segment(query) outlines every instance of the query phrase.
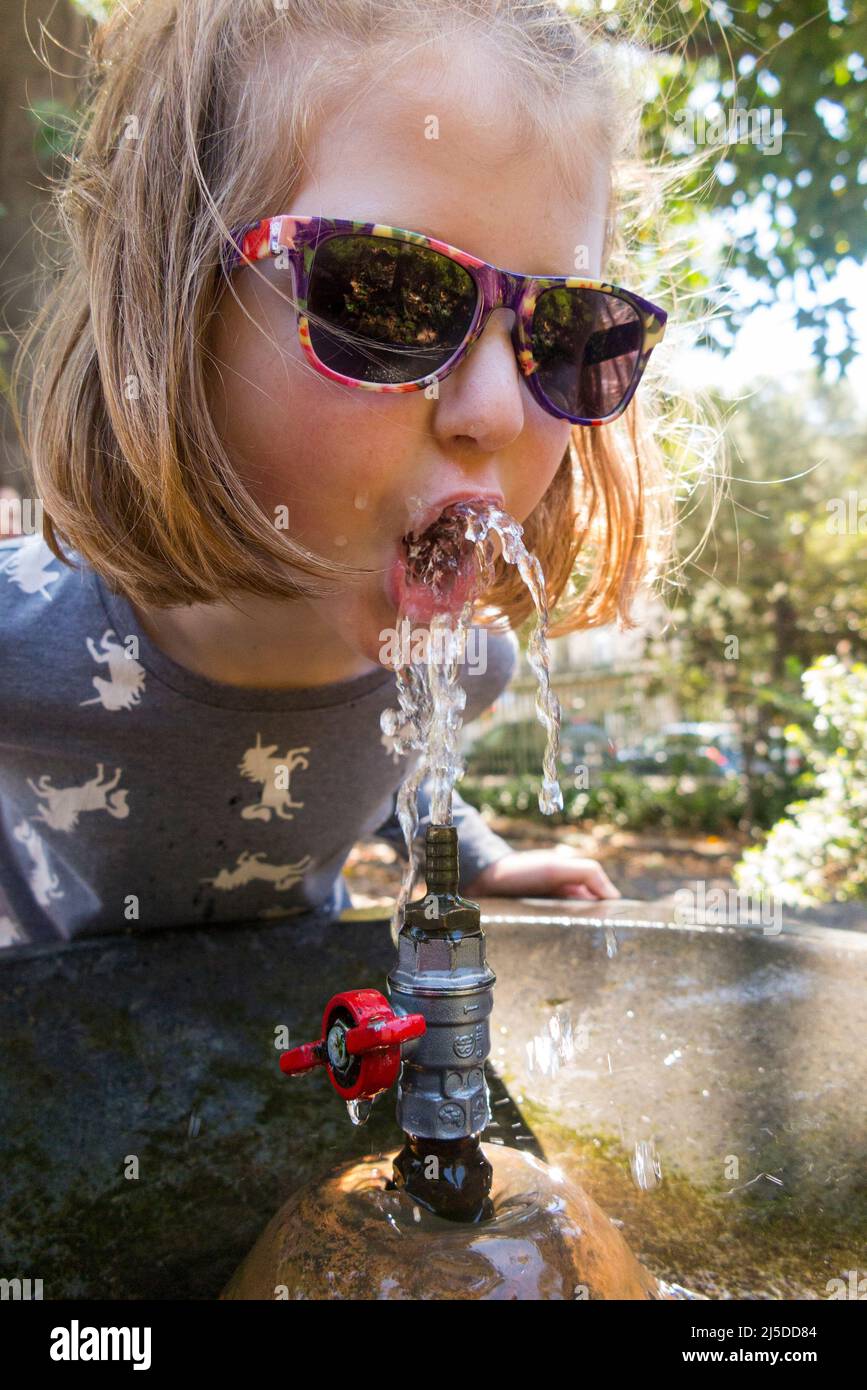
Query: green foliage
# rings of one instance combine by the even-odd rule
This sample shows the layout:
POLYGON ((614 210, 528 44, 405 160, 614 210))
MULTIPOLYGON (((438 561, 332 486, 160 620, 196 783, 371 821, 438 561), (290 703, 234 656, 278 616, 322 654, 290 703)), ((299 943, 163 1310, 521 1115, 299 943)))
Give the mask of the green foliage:
POLYGON ((794 725, 786 734, 803 748, 814 773, 815 796, 789 804, 786 817, 773 826, 764 844, 747 850, 733 873, 739 888, 750 893, 770 892, 784 904, 810 907, 825 902, 867 897, 867 665, 857 662, 848 670, 838 658, 824 655, 802 676, 806 695, 817 711, 811 734, 794 725))
POLYGON ((116 6, 118 0, 70 0, 74 7, 87 17, 99 23, 104 22, 116 6))
MULTIPOLYGON (((686 718, 735 718, 744 730, 746 744, 761 758, 771 725, 811 721, 813 713, 801 690, 801 674, 828 650, 867 661, 867 588, 862 584, 867 547, 867 499, 863 495, 863 459, 867 450, 867 419, 846 383, 817 383, 814 378, 793 391, 766 382, 752 397, 738 402, 726 425, 732 448, 732 478, 729 493, 717 515, 711 539, 698 564, 683 573, 684 589, 672 608, 673 628, 648 651, 658 666, 657 687, 675 692, 686 718)), ((679 527, 679 547, 686 556, 699 539, 707 521, 703 500, 684 514, 679 527)))
MULTIPOLYGON (((539 776, 525 775, 494 785, 465 777, 460 784, 460 796, 479 809, 487 807, 494 813, 556 826, 602 822, 629 830, 657 829, 662 831, 716 834, 728 833, 742 824, 747 805, 747 790, 739 779, 701 781, 690 777, 655 779, 651 786, 646 779, 622 772, 601 772, 589 789, 576 789, 563 780, 564 811, 547 817, 538 809, 539 776)), ((796 783, 778 774, 765 774, 757 786, 758 823, 769 827, 791 800, 796 783)))
POLYGON ((59 154, 64 155, 71 151, 75 136, 76 122, 75 113, 64 103, 51 97, 35 102, 28 108, 28 114, 36 125, 35 152, 39 161, 47 161, 59 154))
MULTIPOLYGON (((649 151, 655 158, 689 158, 702 140, 719 147, 720 159, 687 175, 681 193, 683 215, 689 219, 699 209, 720 212, 730 233, 726 264, 744 270, 762 289, 763 302, 775 302, 785 281, 802 281, 796 326, 815 330, 814 351, 820 366, 832 358, 844 369, 857 353, 846 300, 809 306, 804 302, 803 285, 819 291, 846 256, 862 264, 867 258, 867 164, 864 139, 867 86, 867 3, 855 0, 739 0, 738 5, 682 0, 676 6, 655 4, 642 9, 645 40, 661 53, 649 67, 658 90, 646 105, 643 120, 649 151), (827 338, 835 321, 846 330, 841 350, 829 354, 827 338), (776 136, 765 140, 761 108, 779 113, 776 136), (742 219, 745 208, 762 215, 759 221, 742 219), (684 118, 692 112, 706 116, 705 124, 684 118)), ((747 305, 733 305, 728 325, 735 329, 750 310, 747 305)), ((612 14, 627 17, 634 6, 631 0, 616 0, 612 14)))

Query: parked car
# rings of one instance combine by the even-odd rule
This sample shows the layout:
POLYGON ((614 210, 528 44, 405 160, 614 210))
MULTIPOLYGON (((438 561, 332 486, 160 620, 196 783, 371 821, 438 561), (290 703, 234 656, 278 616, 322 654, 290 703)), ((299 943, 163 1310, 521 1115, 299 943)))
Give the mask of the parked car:
MULTIPOLYGON (((525 772, 536 772, 541 768, 547 733, 539 720, 525 720, 497 724, 477 739, 465 756, 467 776, 516 775, 525 772)), ((565 774, 582 765, 592 769, 610 769, 616 767, 617 751, 615 743, 600 724, 572 722, 565 720, 561 726, 558 763, 561 773, 565 774)))
POLYGON ((662 734, 646 737, 638 747, 621 749, 618 759, 618 765, 637 776, 671 776, 728 777, 738 775, 737 751, 720 740, 711 740, 696 734, 679 733, 666 735, 662 734))
MULTIPOLYGON (((622 749, 618 756, 619 765, 636 775, 683 776, 731 778, 744 774, 746 762, 742 740, 735 725, 720 723, 684 722, 665 725, 659 734, 647 737, 637 746, 622 749)), ((801 770, 803 760, 799 751, 784 741, 782 728, 776 727, 769 730, 767 740, 757 745, 752 757, 752 772, 761 775, 774 771, 791 776, 801 770)))

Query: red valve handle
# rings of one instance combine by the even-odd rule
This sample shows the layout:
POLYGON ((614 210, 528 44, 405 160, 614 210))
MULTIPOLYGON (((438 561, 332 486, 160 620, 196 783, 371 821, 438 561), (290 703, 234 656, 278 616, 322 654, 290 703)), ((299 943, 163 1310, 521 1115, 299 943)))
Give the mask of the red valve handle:
POLYGON ((334 995, 327 1005, 323 1014, 322 1037, 318 1042, 304 1044, 280 1055, 280 1069, 287 1074, 298 1074, 324 1065, 334 1088, 344 1100, 372 1099, 393 1084, 399 1073, 402 1043, 423 1035, 426 1025, 421 1014, 396 1015, 387 999, 378 990, 362 989, 334 995))
POLYGON ((279 1061, 281 1069, 286 1074, 298 1074, 312 1069, 318 1065, 323 1065, 323 1058, 319 1053, 322 1043, 307 1043, 281 1054, 279 1061))

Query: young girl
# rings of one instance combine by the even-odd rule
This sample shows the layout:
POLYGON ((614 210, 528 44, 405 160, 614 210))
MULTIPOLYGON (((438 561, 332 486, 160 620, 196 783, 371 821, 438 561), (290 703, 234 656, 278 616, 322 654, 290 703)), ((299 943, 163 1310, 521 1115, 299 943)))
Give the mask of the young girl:
MULTIPOLYGON (((223 923, 352 905, 340 871, 355 840, 376 833, 403 849, 394 797, 410 766, 380 730, 381 711, 396 705, 395 678, 380 656, 406 591, 404 536, 422 530, 457 498, 491 501, 518 519, 545 572, 550 604, 567 600, 555 634, 630 616, 630 602, 666 529, 667 478, 635 391, 666 314, 643 297, 615 228, 617 172, 636 120, 609 54, 556 5, 518 0, 127 0, 96 36, 83 127, 59 201, 69 251, 53 290, 22 348, 37 347, 24 431, 45 531, 0 544, 0 644, 3 674, 0 772, 0 920, 17 940, 63 938, 124 928, 223 923)), ((563 848, 517 853, 455 794, 463 893, 588 898, 620 896, 599 865, 563 848)), ((480 615, 488 660, 464 671, 468 721, 490 706, 515 669, 515 629, 532 607, 518 575, 501 557, 480 615)))

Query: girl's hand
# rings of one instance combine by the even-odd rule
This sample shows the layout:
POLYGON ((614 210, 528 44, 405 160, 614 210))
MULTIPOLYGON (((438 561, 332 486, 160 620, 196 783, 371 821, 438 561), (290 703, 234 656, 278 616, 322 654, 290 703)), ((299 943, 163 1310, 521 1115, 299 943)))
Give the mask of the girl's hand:
POLYGON ((462 890, 462 895, 471 898, 479 896, 522 896, 569 898, 588 900, 622 897, 597 861, 581 857, 573 847, 561 846, 556 848, 515 852, 500 859, 483 870, 470 885, 462 890))

